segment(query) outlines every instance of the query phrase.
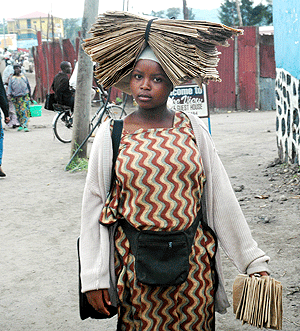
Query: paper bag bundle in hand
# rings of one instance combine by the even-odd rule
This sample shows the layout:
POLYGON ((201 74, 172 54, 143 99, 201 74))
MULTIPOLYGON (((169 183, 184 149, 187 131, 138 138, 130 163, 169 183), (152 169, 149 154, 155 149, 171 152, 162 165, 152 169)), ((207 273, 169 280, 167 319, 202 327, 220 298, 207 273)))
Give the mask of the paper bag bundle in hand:
POLYGON ((251 277, 243 275, 239 275, 235 281, 234 286, 234 313, 236 314, 236 318, 241 320, 246 323, 262 328, 263 327, 278 330, 282 329, 282 285, 274 279, 269 277, 251 277))
POLYGON ((261 328, 268 328, 278 330, 282 330, 282 286, 280 282, 268 276, 256 277, 250 277, 246 275, 238 275, 233 284, 233 311, 236 315, 236 318, 241 320, 245 323, 261 328))

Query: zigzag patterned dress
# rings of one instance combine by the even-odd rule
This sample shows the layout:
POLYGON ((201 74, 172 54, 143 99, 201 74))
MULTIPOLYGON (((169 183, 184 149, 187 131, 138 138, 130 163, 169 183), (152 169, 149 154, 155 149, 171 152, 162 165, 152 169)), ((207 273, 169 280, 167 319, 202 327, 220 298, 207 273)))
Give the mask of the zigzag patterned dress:
MULTIPOLYGON (((197 148, 194 136, 189 119, 184 113, 176 112, 173 128, 141 129, 129 134, 123 131, 116 166, 117 184, 107 200, 100 218, 102 224, 112 224, 122 215, 131 225, 141 230, 165 231, 174 230, 184 230, 190 226, 195 218, 200 207, 200 200, 205 180, 200 154, 197 148)), ((131 251, 129 242, 122 228, 118 226, 115 239, 116 249, 115 261, 119 302, 119 309, 118 330, 135 331, 168 331, 214 330, 214 294, 213 273, 210 266, 210 262, 215 252, 215 242, 213 236, 207 232, 199 225, 195 236, 195 240, 190 256, 190 267, 188 279, 179 286, 161 287, 153 287, 144 285, 137 281, 134 268, 135 258, 131 251)))

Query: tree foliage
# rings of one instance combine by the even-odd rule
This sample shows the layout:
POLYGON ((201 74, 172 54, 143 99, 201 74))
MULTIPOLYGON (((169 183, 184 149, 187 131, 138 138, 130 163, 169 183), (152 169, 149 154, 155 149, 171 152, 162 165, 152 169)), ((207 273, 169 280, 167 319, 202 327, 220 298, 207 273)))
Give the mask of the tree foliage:
POLYGON ((168 8, 166 12, 166 16, 171 19, 172 18, 174 17, 176 19, 180 16, 181 12, 180 8, 179 8, 171 7, 173 8, 168 8))
POLYGON ((163 10, 156 12, 152 10, 150 15, 156 17, 162 18, 166 18, 165 11, 163 10))
POLYGON ((64 35, 66 39, 70 39, 70 40, 74 46, 75 44, 76 37, 78 37, 78 33, 81 29, 81 25, 80 23, 81 19, 75 18, 67 18, 69 19, 64 19, 63 23, 64 27, 64 35))
POLYGON ((188 14, 189 20, 194 20, 195 18, 195 14, 193 12, 192 8, 188 8, 188 14))
MULTIPOLYGON (((163 10, 156 12, 152 10, 150 15, 155 17, 164 18, 171 18, 178 19, 181 17, 182 19, 182 8, 174 7, 170 8, 166 9, 168 10, 163 10)), ((195 14, 193 12, 192 8, 188 8, 189 20, 193 20, 195 18, 195 14)))
MULTIPOLYGON (((273 21, 272 16, 272 0, 267 0, 267 4, 265 5, 261 3, 255 6, 253 0, 240 0, 240 8, 243 24, 243 26, 254 26, 271 25, 273 21)), ((230 26, 238 26, 239 23, 236 6, 236 0, 224 0, 220 7, 219 18, 223 24, 230 26)))

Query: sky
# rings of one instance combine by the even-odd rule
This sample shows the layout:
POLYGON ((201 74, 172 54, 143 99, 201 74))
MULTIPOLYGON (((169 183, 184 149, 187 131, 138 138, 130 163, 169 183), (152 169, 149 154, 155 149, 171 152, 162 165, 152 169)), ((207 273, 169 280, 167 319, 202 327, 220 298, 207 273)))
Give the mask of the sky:
MULTIPOLYGON (((1 6, 0 15, 0 20, 11 18, 16 18, 37 11, 47 14, 49 13, 61 18, 77 18, 83 16, 84 4, 84 0, 76 0, 72 1, 60 0, 50 0, 46 1, 40 0, 14 0, 10 1, 6 1, 4 5, 1 6)), ((158 11, 173 7, 182 7, 182 0, 154 0, 148 1, 140 0, 99 0, 99 13, 102 13, 108 10, 123 10, 123 1, 125 4, 125 11, 127 8, 127 1, 129 1, 128 9, 130 12, 150 14, 152 10, 154 11, 158 11)), ((187 0, 187 6, 191 8, 200 9, 212 9, 219 8, 223 0, 187 0)), ((255 4, 261 3, 261 0, 254 0, 255 4)))

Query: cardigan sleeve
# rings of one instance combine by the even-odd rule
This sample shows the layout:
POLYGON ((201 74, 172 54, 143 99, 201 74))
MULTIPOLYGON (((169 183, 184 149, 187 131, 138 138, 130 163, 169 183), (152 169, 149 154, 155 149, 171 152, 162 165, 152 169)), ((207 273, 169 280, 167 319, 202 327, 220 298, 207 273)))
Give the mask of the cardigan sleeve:
POLYGON ((109 157, 109 153, 105 150, 104 146, 111 146, 103 143, 103 141, 109 139, 110 143, 109 126, 109 120, 99 128, 92 147, 89 162, 88 172, 83 196, 81 218, 80 249, 81 271, 82 293, 91 290, 109 288, 110 284, 109 267, 110 269, 110 252, 109 233, 108 229, 99 223, 99 219, 105 200, 106 195, 109 185, 109 171, 111 164, 109 157), (106 166, 104 163, 106 160, 106 166))
POLYGON ((221 245, 225 253, 233 262, 240 272, 249 274, 262 271, 269 271, 268 264, 269 258, 258 246, 256 242, 253 238, 249 227, 237 200, 226 171, 220 159, 211 137, 202 121, 198 117, 196 120, 197 125, 194 129, 197 140, 200 150, 207 180, 206 185, 206 200, 208 224, 214 230, 221 245))
POLYGON ((211 174, 213 201, 212 199, 213 206, 212 210, 215 230, 220 243, 226 254, 233 262, 241 273, 251 273, 263 271, 269 271, 267 264, 269 258, 258 246, 256 242, 253 238, 249 227, 244 216, 231 185, 230 181, 223 165, 216 151, 214 150, 211 174))

